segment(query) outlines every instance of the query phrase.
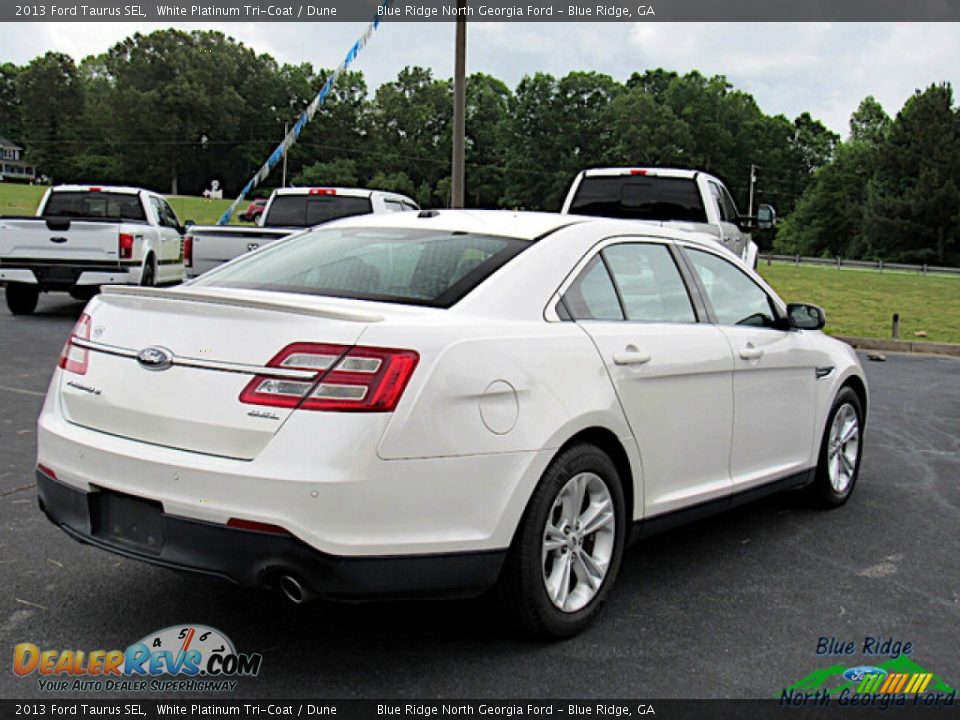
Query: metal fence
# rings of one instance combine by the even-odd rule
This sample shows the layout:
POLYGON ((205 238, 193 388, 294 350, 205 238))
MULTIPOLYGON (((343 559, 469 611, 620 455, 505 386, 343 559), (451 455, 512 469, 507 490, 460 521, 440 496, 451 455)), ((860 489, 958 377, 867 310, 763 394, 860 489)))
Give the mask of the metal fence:
POLYGON ((789 263, 797 265, 807 264, 840 268, 855 268, 881 271, 888 270, 906 272, 917 272, 925 275, 929 273, 954 275, 960 277, 960 268, 936 266, 925 264, 920 265, 888 262, 881 260, 874 261, 854 260, 840 258, 810 257, 795 255, 784 255, 764 254, 761 261, 789 263))

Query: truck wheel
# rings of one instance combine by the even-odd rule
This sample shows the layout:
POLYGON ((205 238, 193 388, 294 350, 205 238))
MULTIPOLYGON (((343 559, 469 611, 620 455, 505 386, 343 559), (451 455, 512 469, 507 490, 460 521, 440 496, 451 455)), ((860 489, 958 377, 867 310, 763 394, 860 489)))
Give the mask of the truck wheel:
POLYGON ((156 284, 156 273, 152 259, 151 257, 147 261, 142 272, 140 283, 141 286, 151 287, 156 284))
POLYGON ((9 283, 6 288, 6 299, 7 305, 11 313, 15 315, 27 315, 32 314, 37 307, 39 295, 39 287, 21 283, 9 283))

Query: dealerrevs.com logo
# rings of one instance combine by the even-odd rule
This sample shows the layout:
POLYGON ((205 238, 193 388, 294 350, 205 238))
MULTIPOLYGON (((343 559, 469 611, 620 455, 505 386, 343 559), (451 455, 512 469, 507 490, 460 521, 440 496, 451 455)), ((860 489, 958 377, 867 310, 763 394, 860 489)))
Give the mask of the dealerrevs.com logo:
POLYGON ((22 677, 37 675, 38 688, 43 691, 162 691, 234 691, 238 683, 237 677, 255 677, 260 671, 263 656, 258 653, 238 653, 230 639, 216 629, 200 625, 183 625, 169 627, 148 635, 125 649, 103 650, 42 649, 34 643, 20 643, 14 647, 13 672, 22 677))

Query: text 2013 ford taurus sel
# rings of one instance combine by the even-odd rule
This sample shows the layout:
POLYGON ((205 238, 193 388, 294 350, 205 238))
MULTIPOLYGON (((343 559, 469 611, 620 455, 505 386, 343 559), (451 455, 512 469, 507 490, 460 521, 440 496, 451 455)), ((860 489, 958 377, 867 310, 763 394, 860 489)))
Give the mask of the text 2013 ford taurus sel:
POLYGON ((571 635, 590 621, 611 589, 628 539, 768 492, 801 486, 826 507, 846 502, 857 480, 867 402, 864 374, 852 349, 822 334, 823 312, 811 305, 786 305, 761 279, 708 238, 621 221, 529 213, 451 211, 356 217, 271 245, 176 289, 110 288, 90 302, 64 349, 39 421, 38 482, 40 501, 49 518, 77 540, 148 562, 223 576, 244 585, 280 587, 292 599, 478 594, 496 584, 520 623, 541 635, 571 635))

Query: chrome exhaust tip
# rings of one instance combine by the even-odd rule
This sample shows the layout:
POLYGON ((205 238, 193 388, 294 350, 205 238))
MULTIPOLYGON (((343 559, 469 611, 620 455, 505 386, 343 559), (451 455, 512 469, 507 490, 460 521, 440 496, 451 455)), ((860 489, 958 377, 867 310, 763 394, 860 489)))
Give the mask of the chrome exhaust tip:
POLYGON ((311 600, 314 596, 298 579, 290 575, 285 575, 280 577, 279 584, 280 590, 287 599, 294 604, 302 604, 311 600))

